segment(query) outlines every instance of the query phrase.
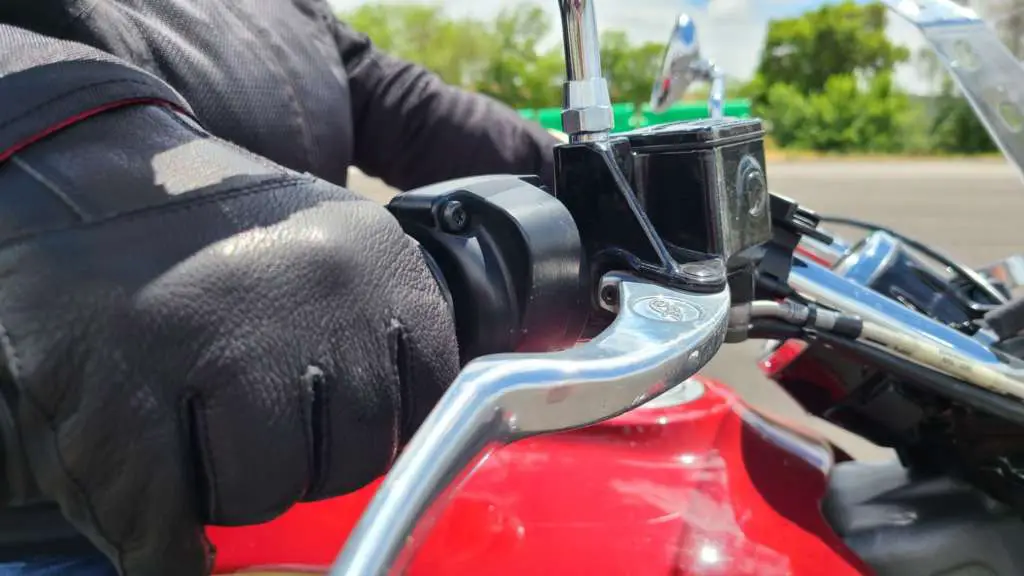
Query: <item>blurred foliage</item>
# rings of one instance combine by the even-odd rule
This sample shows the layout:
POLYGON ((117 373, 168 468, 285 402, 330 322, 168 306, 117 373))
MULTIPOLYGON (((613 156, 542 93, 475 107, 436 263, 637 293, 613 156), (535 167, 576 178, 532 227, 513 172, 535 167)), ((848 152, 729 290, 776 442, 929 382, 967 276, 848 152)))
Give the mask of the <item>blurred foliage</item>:
POLYGON ((951 78, 939 62, 936 53, 929 49, 923 49, 917 56, 918 65, 932 78, 937 95, 928 102, 928 112, 925 125, 929 139, 934 149, 950 153, 965 154, 993 152, 997 150, 984 126, 974 113, 969 104, 951 78))
POLYGON ((832 152, 861 152, 890 153, 906 151, 913 141, 907 138, 913 117, 910 99, 893 85, 893 75, 896 65, 909 60, 910 54, 906 49, 891 42, 886 34, 887 10, 880 4, 859 4, 849 0, 841 3, 826 5, 797 17, 770 21, 765 44, 750 89, 755 113, 770 121, 773 137, 780 146, 832 152))
POLYGON ((905 48, 893 44, 886 35, 887 10, 882 4, 860 4, 847 0, 841 3, 826 5, 795 18, 774 20, 769 23, 766 39, 755 75, 755 84, 764 87, 764 91, 755 95, 755 103, 765 98, 770 87, 777 84, 787 84, 800 92, 809 94, 826 91, 828 82, 835 76, 869 77, 892 72, 896 64, 906 61, 910 54, 905 48))
POLYGON ((910 114, 910 102, 906 95, 894 90, 891 73, 884 73, 872 76, 866 87, 852 74, 833 75, 828 77, 822 90, 806 93, 788 83, 777 83, 772 85, 761 108, 772 121, 772 135, 780 146, 832 152, 863 152, 892 153, 904 151, 907 146, 906 135, 910 114))
MULTIPOLYGON (((912 153, 965 153, 988 152, 994 148, 985 131, 930 52, 916 55, 915 62, 935 77, 935 96, 907 95, 893 83, 895 66, 910 61, 911 53, 890 41, 886 34, 888 13, 882 5, 845 0, 818 8, 797 17, 771 21, 753 79, 745 83, 730 77, 727 82, 727 98, 750 97, 756 114, 765 119, 778 146, 831 152, 912 153)), ((436 5, 390 3, 366 5, 339 16, 359 31, 366 33, 381 50, 425 66, 449 83, 488 95, 517 108, 540 108, 560 106, 565 69, 556 21, 537 4, 520 4, 504 10, 492 21, 452 18, 436 5)), ((652 81, 659 71, 664 47, 659 43, 634 43, 623 31, 609 30, 602 33, 602 62, 615 102, 641 104, 648 100, 652 81)), ((705 98, 709 87, 698 83, 687 97, 705 98)))
MULTIPOLYGON (((493 22, 448 18, 439 6, 415 4, 365 4, 339 16, 354 28, 368 35, 378 48, 395 56, 418 63, 436 73, 448 83, 486 94, 517 108, 538 108, 560 106, 565 75, 564 58, 561 45, 543 42, 553 36, 552 19, 537 5, 522 4, 501 11, 493 22)), ((602 61, 611 83, 613 101, 639 104, 649 99, 652 80, 659 69, 664 46, 656 43, 634 45, 624 32, 609 31, 602 34, 602 61)))

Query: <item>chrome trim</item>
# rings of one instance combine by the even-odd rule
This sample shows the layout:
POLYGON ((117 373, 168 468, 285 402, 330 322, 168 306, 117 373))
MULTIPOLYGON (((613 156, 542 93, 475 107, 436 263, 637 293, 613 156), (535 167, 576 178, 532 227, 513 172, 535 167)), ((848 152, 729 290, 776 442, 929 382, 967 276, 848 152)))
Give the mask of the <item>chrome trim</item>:
POLYGON ((998 356, 981 341, 935 321, 850 279, 844 278, 818 264, 797 258, 790 279, 790 285, 804 296, 848 314, 859 316, 864 322, 862 340, 872 345, 882 347, 892 354, 997 393, 1024 399, 1024 363, 1014 358, 998 356))
POLYGON ((621 414, 648 402, 690 378, 711 359, 723 343, 730 298, 728 290, 712 294, 696 294, 668 288, 618 272, 604 277, 602 290, 618 288, 618 316, 608 329, 591 341, 568 350, 546 354, 502 354, 479 358, 466 366, 404 450, 350 536, 330 574, 354 576, 384 575, 406 562, 418 542, 418 527, 429 526, 441 497, 461 473, 495 447, 543 433, 580 428, 621 414))
POLYGON ((999 363, 999 358, 984 344, 954 329, 941 324, 865 286, 859 284, 819 265, 801 258, 795 258, 789 284, 801 294, 818 302, 877 324, 894 326, 907 335, 929 341, 951 349, 960 349, 978 362, 999 363))
POLYGON ((902 243, 897 239, 884 231, 876 231, 867 236, 860 244, 856 246, 842 259, 838 262, 834 268, 835 273, 862 285, 869 286, 873 283, 892 266, 902 248, 902 243))
POLYGON ((894 354, 998 394, 1014 397, 1017 402, 1024 400, 1024 370, 1010 367, 998 362, 979 362, 957 348, 948 348, 921 338, 913 337, 902 332, 898 326, 877 324, 865 321, 859 340, 871 344, 876 344, 894 354))
POLYGON ((712 119, 721 119, 724 114, 725 88, 725 72, 713 62, 709 60, 704 60, 695 64, 698 68, 700 75, 710 83, 710 88, 708 98, 708 105, 709 117, 712 119))
POLYGON ((654 81, 649 106, 654 113, 664 112, 681 97, 695 80, 703 80, 711 83, 708 99, 708 110, 710 119, 720 119, 723 115, 725 96, 725 73, 711 61, 700 57, 700 48, 693 19, 686 13, 680 13, 677 17, 665 49, 660 75, 654 81))
POLYGON ((807 236, 803 236, 800 241, 799 244, 802 249, 825 261, 831 266, 836 265, 847 253, 849 247, 835 239, 832 244, 827 244, 814 238, 807 236))
POLYGON ((614 120, 607 81, 602 76, 599 39, 593 0, 558 0, 562 25, 567 81, 564 86, 562 119, 563 129, 573 143, 605 139, 614 127, 614 120))
POLYGON ((995 31, 971 9, 959 5, 951 0, 882 0, 890 9, 919 29, 959 87, 983 124, 1006 158, 1024 175, 1024 71, 1020 63, 1001 41, 995 31))

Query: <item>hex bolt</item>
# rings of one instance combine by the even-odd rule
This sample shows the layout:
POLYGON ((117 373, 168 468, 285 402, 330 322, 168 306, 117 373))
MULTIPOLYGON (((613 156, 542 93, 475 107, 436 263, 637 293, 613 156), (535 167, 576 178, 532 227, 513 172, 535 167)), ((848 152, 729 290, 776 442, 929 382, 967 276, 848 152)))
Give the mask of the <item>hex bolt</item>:
POLYGON ((467 228, 469 220, 468 214, 460 201, 453 200, 444 204, 441 211, 441 225, 443 230, 449 233, 457 234, 462 232, 467 228))
POLYGON ((618 307, 618 291, 615 286, 607 285, 600 290, 600 298, 605 304, 611 307, 618 307))

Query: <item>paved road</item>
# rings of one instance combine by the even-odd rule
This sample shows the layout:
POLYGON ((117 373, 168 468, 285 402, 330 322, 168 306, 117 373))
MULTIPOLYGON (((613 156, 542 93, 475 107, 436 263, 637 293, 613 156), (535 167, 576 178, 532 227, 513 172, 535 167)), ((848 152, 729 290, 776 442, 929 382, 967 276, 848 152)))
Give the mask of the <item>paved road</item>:
MULTIPOLYGON (((834 214, 870 220, 895 228, 908 235, 927 242, 970 265, 980 265, 1014 252, 1024 252, 1024 185, 1014 170, 1001 161, 822 162, 821 161, 775 163, 769 166, 769 180, 773 190, 791 197, 822 214, 834 214)), ((706 373, 729 383, 750 402, 765 409, 794 418, 806 417, 797 404, 774 383, 762 377, 754 365, 761 346, 751 343, 726 348, 707 369, 706 373)), ((811 420, 812 425, 824 431, 838 443, 856 456, 865 459, 888 458, 891 454, 819 421, 811 420)), ((378 182, 355 172, 350 184, 353 189, 384 202, 393 192, 378 182)))

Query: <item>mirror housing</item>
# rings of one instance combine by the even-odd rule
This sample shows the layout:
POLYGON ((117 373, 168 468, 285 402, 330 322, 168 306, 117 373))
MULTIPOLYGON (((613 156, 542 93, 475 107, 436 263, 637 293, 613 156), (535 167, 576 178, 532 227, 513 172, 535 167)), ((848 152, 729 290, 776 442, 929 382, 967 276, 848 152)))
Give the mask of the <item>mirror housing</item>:
POLYGON ((680 13, 677 17, 667 44, 659 76, 655 79, 650 100, 650 108, 656 113, 663 112, 680 99, 694 82, 699 80, 710 82, 711 86, 708 99, 709 115, 714 119, 721 119, 724 100, 724 74, 713 62, 701 57, 695 23, 687 13, 680 13))
POLYGON ((698 63, 700 59, 700 48, 696 32, 696 26, 688 14, 682 12, 677 17, 665 50, 660 74, 654 83, 650 104, 652 109, 657 112, 662 112, 681 98, 693 82, 701 79, 698 63))

